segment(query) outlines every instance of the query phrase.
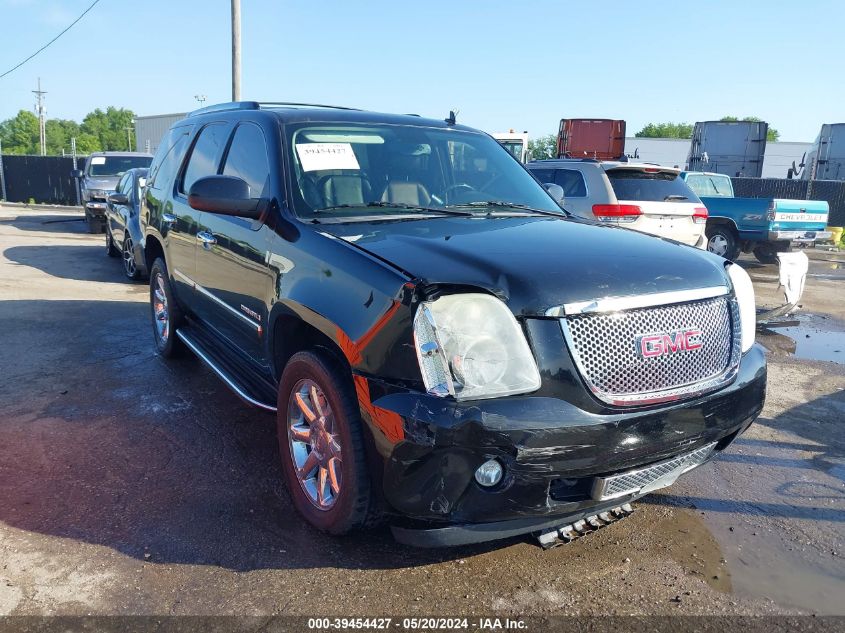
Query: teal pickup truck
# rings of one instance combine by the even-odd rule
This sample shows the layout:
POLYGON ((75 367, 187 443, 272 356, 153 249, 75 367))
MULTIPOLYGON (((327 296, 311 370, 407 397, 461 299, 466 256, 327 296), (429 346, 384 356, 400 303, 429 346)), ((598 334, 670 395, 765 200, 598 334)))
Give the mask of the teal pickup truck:
POLYGON ((760 262, 768 264, 777 263, 777 253, 788 251, 793 243, 810 243, 830 237, 831 233, 826 231, 829 209, 827 201, 754 198, 735 198, 731 179, 723 174, 703 172, 682 172, 681 176, 687 184, 700 198, 708 210, 708 217, 706 225, 707 247, 709 251, 731 260, 736 259, 740 252, 752 252, 760 262))

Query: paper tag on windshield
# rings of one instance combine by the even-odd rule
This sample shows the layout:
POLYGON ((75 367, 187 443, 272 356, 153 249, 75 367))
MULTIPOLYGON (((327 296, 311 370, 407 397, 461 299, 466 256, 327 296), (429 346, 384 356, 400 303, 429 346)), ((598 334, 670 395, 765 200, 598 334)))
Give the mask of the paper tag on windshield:
POLYGON ((350 143, 307 143, 303 144, 296 144, 296 149, 302 168, 305 172, 327 170, 335 170, 342 169, 359 170, 360 168, 356 157, 350 143))
POLYGON ((95 156, 91 158, 91 164, 96 165, 100 165, 105 164, 106 160, 106 157, 102 156, 95 156))

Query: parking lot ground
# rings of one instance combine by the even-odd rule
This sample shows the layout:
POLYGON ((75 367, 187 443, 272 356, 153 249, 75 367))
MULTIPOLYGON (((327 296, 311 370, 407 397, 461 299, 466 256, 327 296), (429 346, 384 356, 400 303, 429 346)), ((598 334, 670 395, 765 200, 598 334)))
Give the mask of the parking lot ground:
MULTIPOLYGON (((118 261, 106 257, 103 237, 87 235, 79 211, 0 208, 0 614, 214 614, 379 615, 716 614, 845 613, 845 361, 816 360, 806 341, 820 337, 816 348, 845 356, 845 254, 815 251, 801 313, 803 340, 779 333, 770 342, 768 399, 761 419, 725 453, 665 491, 638 502, 634 515, 566 546, 545 552, 526 539, 448 550, 414 550, 395 544, 386 529, 341 539, 314 532, 297 516, 281 483, 273 419, 244 405, 195 358, 166 363, 154 354, 145 285, 125 282, 118 261)), ((763 302, 775 301, 773 269, 743 258, 763 302)))

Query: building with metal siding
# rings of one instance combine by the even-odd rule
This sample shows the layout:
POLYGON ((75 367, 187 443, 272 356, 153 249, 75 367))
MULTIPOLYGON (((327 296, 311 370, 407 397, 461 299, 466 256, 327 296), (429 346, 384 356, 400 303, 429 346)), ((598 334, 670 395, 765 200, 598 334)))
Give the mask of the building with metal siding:
POLYGON ((188 113, 176 113, 174 114, 168 114, 148 116, 139 116, 135 117, 135 131, 136 151, 143 152, 155 153, 161 139, 173 123, 184 118, 188 113))
MULTIPOLYGON (((685 168, 690 148, 690 139, 664 139, 631 137, 626 139, 625 152, 631 161, 655 163, 662 166, 685 168)), ((793 161, 798 166, 805 154, 813 147, 813 143, 785 142, 768 142, 764 157, 762 178, 786 178, 793 161)))

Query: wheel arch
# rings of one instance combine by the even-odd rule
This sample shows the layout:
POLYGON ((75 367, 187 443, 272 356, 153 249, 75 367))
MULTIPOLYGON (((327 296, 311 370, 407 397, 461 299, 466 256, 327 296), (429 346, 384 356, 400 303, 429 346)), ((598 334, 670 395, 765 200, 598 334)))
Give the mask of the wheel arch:
POLYGON ((152 270, 152 265, 157 257, 161 257, 166 262, 163 245, 155 235, 148 234, 144 241, 144 261, 147 271, 152 270))
POLYGON ((733 230, 739 240, 739 230, 737 226, 735 221, 731 218, 720 216, 710 216, 707 220, 707 226, 727 225, 733 230))

